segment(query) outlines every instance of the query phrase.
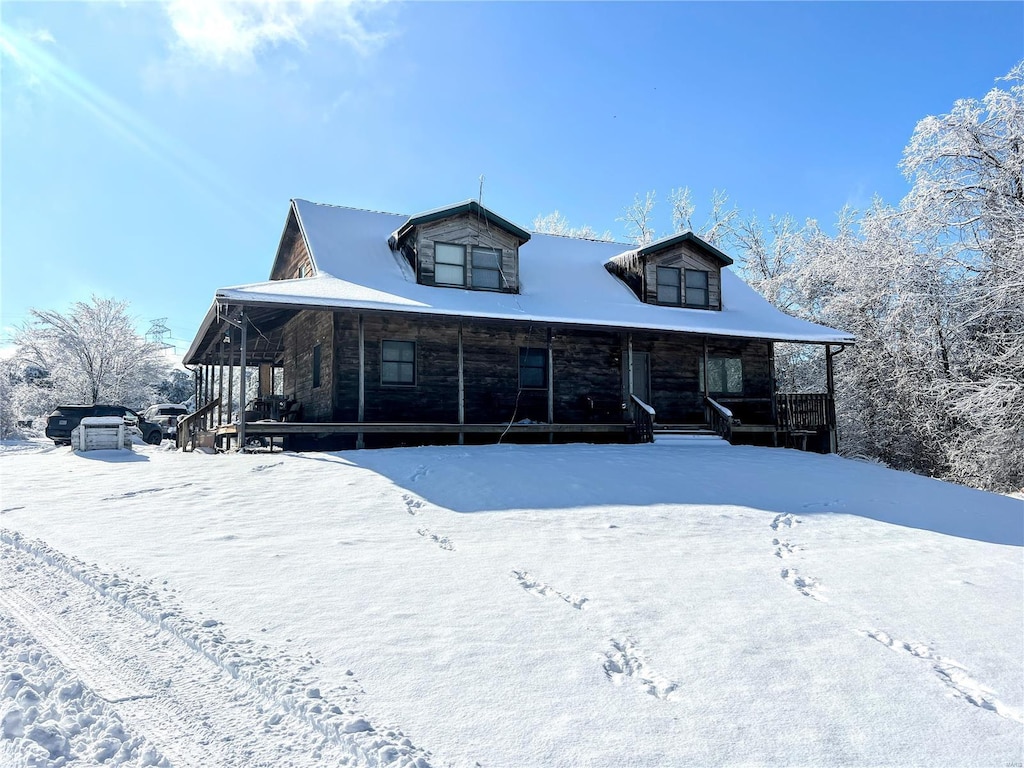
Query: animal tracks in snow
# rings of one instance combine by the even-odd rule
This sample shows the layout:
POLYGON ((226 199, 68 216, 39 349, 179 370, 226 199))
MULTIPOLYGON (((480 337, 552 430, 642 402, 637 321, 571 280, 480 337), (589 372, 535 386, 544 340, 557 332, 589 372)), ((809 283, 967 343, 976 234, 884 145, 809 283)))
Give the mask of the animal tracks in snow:
POLYGON ((418 534, 433 541, 442 549, 449 551, 454 551, 455 547, 453 543, 448 537, 439 535, 432 532, 426 528, 419 528, 417 531, 418 534))
POLYGON ((252 468, 251 472, 261 472, 275 468, 281 466, 285 463, 282 461, 272 464, 266 464, 258 465, 252 468))
POLYGON ((157 493, 183 488, 187 488, 193 485, 193 483, 186 483, 178 485, 163 487, 159 487, 137 490, 103 498, 102 501, 112 501, 131 498, 142 495, 157 493))
POLYGON ((415 498, 408 494, 403 494, 402 497, 404 503, 408 514, 415 516, 421 511, 424 505, 423 501, 415 498))
POLYGON ((788 512, 783 514, 777 514, 771 524, 772 530, 778 530, 783 527, 786 528, 792 528, 793 525, 802 523, 803 521, 788 512))
POLYGON ((818 593, 818 580, 812 577, 807 577, 801 576, 796 568, 783 568, 780 573, 782 579, 789 583, 802 594, 818 601, 825 601, 818 593))
POLYGON ((526 571, 513 570, 512 575, 526 591, 539 596, 546 596, 557 597, 578 610, 582 610, 584 604, 588 602, 588 598, 581 596, 569 594, 558 590, 547 584, 536 580, 526 571))
MULTIPOLYGON (((801 575, 797 568, 791 566, 781 569, 780 577, 796 589, 799 593, 816 600, 825 602, 825 598, 820 595, 818 578, 801 575)), ((784 535, 787 530, 792 530, 794 526, 802 524, 802 520, 790 513, 780 513, 775 516, 770 526, 772 530, 784 535)), ((784 540, 779 537, 774 537, 771 544, 775 547, 774 554, 777 558, 787 559, 803 551, 803 547, 784 540)))
POLYGON ((622 640, 611 640, 611 650, 604 653, 605 660, 603 666, 607 678, 616 685, 622 685, 628 681, 637 683, 650 695, 663 700, 671 700, 676 691, 680 688, 679 684, 651 673, 645 656, 639 648, 635 639, 628 637, 622 640))
POLYGON ((877 641, 895 652, 908 655, 922 660, 930 664, 939 678, 954 691, 954 696, 961 698, 976 706, 994 712, 1002 717, 1024 724, 1024 713, 999 701, 995 696, 993 691, 972 678, 963 666, 957 662, 934 653, 927 645, 897 640, 880 630, 863 631, 865 635, 877 641))

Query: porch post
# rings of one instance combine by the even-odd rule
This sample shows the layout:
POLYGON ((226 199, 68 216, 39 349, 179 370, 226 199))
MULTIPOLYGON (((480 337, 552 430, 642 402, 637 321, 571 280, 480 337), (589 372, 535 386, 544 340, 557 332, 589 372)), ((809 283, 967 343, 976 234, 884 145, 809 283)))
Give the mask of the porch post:
POLYGON ((769 381, 771 404, 771 414, 773 426, 773 444, 778 448, 778 425, 777 392, 776 369, 774 349, 774 341, 768 341, 769 353, 769 381))
MULTIPOLYGON (((365 339, 364 316, 360 313, 358 317, 358 344, 359 350, 358 354, 359 368, 358 403, 358 414, 357 418, 358 422, 363 423, 365 418, 365 339)), ((356 448, 361 450, 364 446, 364 434, 360 431, 357 435, 356 448)))
MULTIPOLYGON (((554 405, 553 382, 553 330, 549 327, 547 333, 547 396, 548 400, 547 407, 547 418, 549 426, 554 424, 554 405)), ((554 443, 554 432, 549 430, 549 443, 554 443)))
POLYGON ((217 379, 218 387, 218 398, 220 402, 217 408, 217 421, 218 427, 224 423, 223 416, 223 394, 224 384, 223 380, 224 368, 224 346, 223 341, 219 342, 218 367, 217 379))
POLYGON ((633 340, 632 333, 627 333, 627 404, 631 413, 634 406, 632 401, 633 389, 633 340))
MULTIPOLYGON (((458 422, 461 426, 465 424, 465 388, 464 365, 463 334, 463 325, 460 320, 458 327, 458 422)), ((458 445, 463 445, 465 440, 465 433, 460 429, 458 440, 458 445)))
POLYGON ((707 337, 705 336, 702 340, 703 370, 703 381, 701 382, 703 391, 703 405, 705 412, 705 418, 708 424, 712 424, 711 413, 710 406, 707 401, 709 397, 709 358, 707 337))
POLYGON ((246 367, 247 361, 246 353, 247 341, 247 327, 248 323, 243 309, 240 319, 241 331, 240 354, 240 410, 238 426, 238 451, 244 451, 246 446, 246 437, 245 433, 246 423, 246 415, 245 411, 246 401, 247 373, 246 367))
POLYGON ((833 356, 830 343, 825 345, 826 359, 826 382, 827 388, 826 419, 829 423, 829 443, 830 453, 836 453, 838 448, 837 429, 834 416, 835 411, 834 406, 834 383, 833 356))
POLYGON ((234 369, 235 367, 232 354, 232 359, 228 367, 228 379, 227 414, 229 424, 233 419, 233 389, 234 369))

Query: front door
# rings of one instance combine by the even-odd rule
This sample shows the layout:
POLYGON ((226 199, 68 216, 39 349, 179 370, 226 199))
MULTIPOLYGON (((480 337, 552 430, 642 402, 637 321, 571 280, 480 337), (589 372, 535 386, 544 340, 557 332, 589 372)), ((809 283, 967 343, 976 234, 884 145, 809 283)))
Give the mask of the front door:
MULTIPOLYGON (((650 353, 634 351, 632 355, 632 393, 637 397, 649 405, 654 405, 651 401, 650 374, 650 353)), ((629 363, 627 358, 624 362, 624 379, 628 380, 628 369, 629 363)))

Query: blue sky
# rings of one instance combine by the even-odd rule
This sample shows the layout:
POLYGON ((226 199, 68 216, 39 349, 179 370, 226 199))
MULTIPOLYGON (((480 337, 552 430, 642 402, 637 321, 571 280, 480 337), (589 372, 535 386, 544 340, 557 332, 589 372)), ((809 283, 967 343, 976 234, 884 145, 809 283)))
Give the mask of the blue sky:
POLYGON ((844 205, 864 206, 876 193, 895 204, 908 189, 896 165, 918 119, 949 110, 956 98, 980 97, 1024 55, 1024 3, 379 3, 368 6, 336 2, 217 4, 181 0, 169 3, 2 3, 0 271, 4 336, 34 308, 63 310, 93 294, 128 300, 143 332, 151 319, 166 317, 179 352, 190 342, 218 287, 266 280, 291 197, 409 214, 474 197, 484 176, 484 204, 524 227, 557 208, 574 225, 587 224, 625 240, 621 212, 636 194, 656 189, 659 233, 672 227, 667 199, 671 188, 690 186, 701 222, 716 188, 744 211, 831 222, 844 205))

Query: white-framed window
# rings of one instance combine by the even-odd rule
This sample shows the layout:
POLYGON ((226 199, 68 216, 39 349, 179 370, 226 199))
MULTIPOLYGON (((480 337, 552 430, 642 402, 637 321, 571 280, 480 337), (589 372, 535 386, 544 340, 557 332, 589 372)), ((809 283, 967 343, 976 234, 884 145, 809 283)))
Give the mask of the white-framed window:
MULTIPOLYGON (((714 356, 708 358, 707 377, 707 394, 743 394, 743 374, 742 359, 738 357, 714 356)), ((701 357, 699 365, 700 384, 703 390, 705 380, 704 361, 701 357)))
POLYGON ((435 242, 435 283, 441 285, 466 286, 466 247, 463 245, 435 242))
POLYGON ((705 308, 709 307, 709 292, 708 288, 709 280, 709 275, 708 271, 685 269, 685 306, 690 307, 705 308))
POLYGON ((501 290, 501 257, 502 251, 498 249, 473 246, 472 251, 472 287, 491 290, 501 290))
POLYGON ((381 383, 391 385, 415 385, 416 372, 415 367, 416 355, 415 342, 409 341, 383 340, 381 346, 381 383))
POLYGON ((675 267, 665 267, 659 266, 657 269, 657 300, 659 304, 664 304, 680 306, 680 269, 675 267))
POLYGON ((521 347, 519 351, 519 380, 520 388, 527 389, 535 389, 546 388, 548 384, 548 354, 546 349, 540 348, 521 347))

